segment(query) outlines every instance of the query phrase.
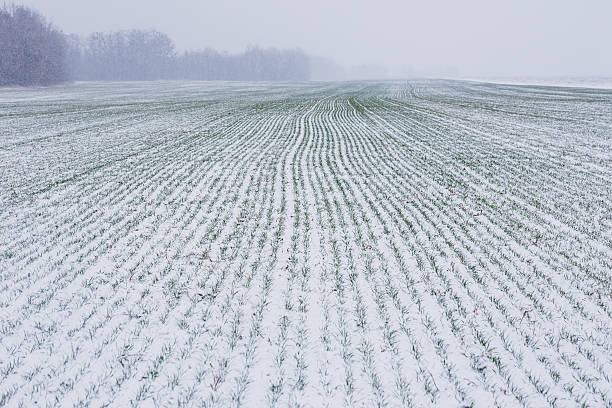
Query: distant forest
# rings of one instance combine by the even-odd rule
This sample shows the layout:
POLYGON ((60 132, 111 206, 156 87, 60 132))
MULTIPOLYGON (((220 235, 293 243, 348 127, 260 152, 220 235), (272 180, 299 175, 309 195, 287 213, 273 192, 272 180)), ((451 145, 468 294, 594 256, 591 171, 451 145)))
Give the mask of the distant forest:
POLYGON ((85 38, 74 35, 66 35, 52 25, 39 13, 27 7, 13 5, 0 8, 0 86, 25 86, 50 85, 76 80, 89 80, 93 81, 182 79, 199 80, 242 80, 247 81, 270 80, 309 80, 311 76, 310 58, 301 50, 282 50, 253 47, 240 54, 230 54, 210 49, 177 53, 174 43, 166 34, 153 30, 131 30, 103 33, 94 33, 85 38))

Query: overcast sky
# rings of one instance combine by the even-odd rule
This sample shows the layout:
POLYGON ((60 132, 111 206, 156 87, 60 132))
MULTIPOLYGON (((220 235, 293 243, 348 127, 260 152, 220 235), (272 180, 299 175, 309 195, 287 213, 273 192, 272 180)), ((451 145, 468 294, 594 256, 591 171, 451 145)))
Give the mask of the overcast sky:
POLYGON ((416 73, 437 72, 447 69, 464 76, 544 76, 571 75, 612 76, 612 0, 503 0, 437 0, 432 1, 370 0, 172 0, 14 0, 36 8, 67 33, 87 34, 92 32, 133 28, 154 28, 166 33, 175 40, 178 50, 210 47, 235 52, 256 44, 264 47, 301 48, 311 54, 331 57, 345 65, 372 64, 384 66, 395 72, 400 67, 411 67, 416 73))

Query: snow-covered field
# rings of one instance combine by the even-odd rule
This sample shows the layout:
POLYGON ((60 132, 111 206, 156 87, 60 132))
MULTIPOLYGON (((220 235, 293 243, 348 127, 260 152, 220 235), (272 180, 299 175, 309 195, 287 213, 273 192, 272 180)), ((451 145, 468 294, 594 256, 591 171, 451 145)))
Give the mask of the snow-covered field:
POLYGON ((444 81, 289 84, 203 83, 185 82, 78 84, 62 88, 0 90, 0 406, 335 407, 411 406, 540 407, 612 407, 612 91, 515 86, 444 81))
POLYGON ((465 80, 472 80, 470 81, 504 84, 526 85, 535 86, 560 87, 586 88, 601 89, 612 89, 612 77, 485 77, 483 78, 469 78, 465 80))

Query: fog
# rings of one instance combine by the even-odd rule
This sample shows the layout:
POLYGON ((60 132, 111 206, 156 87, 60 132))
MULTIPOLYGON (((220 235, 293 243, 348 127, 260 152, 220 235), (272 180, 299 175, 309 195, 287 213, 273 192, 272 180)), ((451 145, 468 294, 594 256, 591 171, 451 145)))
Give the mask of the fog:
POLYGON ((329 64, 340 64, 348 76, 367 77, 445 76, 450 77, 524 76, 612 76, 612 1, 535 1, 519 0, 508 2, 484 0, 415 2, 394 0, 377 2, 360 0, 311 0, 302 2, 282 0, 233 1, 167 0, 22 0, 16 2, 35 8, 66 33, 86 35, 96 31, 110 31, 128 29, 156 29, 168 35, 180 50, 212 48, 240 53, 250 45, 288 49, 299 48, 323 63, 322 71, 329 64))

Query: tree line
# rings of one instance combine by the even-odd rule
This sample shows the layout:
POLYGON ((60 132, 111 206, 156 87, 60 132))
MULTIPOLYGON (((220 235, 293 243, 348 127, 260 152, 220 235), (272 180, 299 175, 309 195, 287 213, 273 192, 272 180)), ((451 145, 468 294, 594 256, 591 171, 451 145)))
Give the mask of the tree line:
POLYGON ((166 34, 153 30, 127 30, 107 33, 97 32, 84 38, 74 35, 66 35, 60 30, 47 22, 43 16, 34 10, 23 6, 4 6, 0 11, 0 86, 14 85, 25 86, 56 84, 76 80, 158 80, 163 79, 271 81, 278 80, 310 80, 310 58, 301 50, 283 50, 252 47, 242 53, 232 54, 210 49, 177 53, 174 43, 166 34))

